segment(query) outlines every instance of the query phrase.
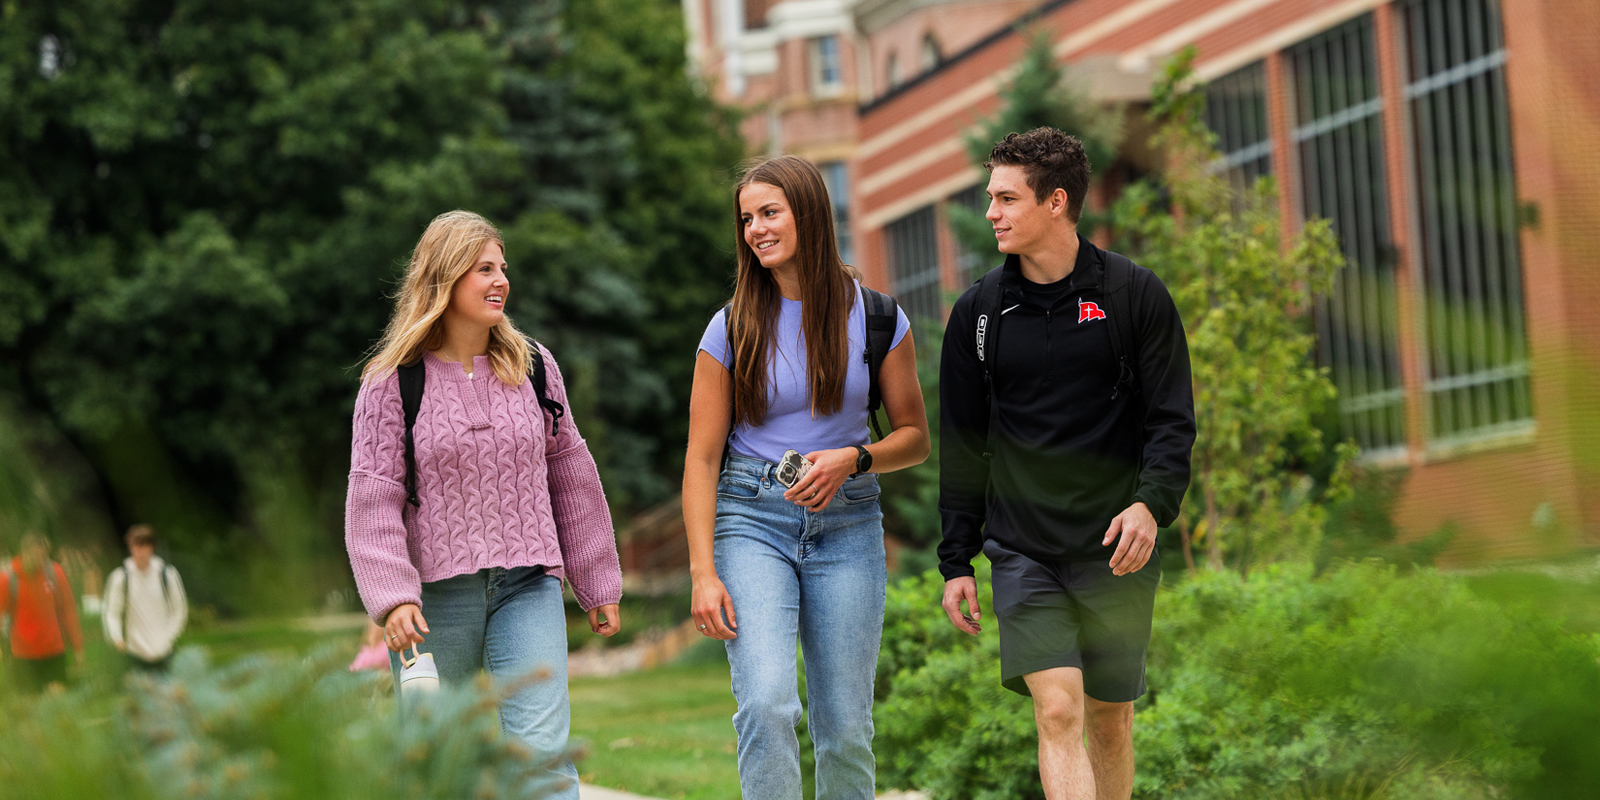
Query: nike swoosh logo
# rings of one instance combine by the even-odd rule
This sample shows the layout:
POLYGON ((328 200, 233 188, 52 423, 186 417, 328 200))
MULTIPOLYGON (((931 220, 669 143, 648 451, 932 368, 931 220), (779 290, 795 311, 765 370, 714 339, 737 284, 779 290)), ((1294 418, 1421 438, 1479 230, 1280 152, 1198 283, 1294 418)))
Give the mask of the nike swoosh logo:
POLYGON ((1007 313, 1021 306, 1017 304, 1003 310, 1001 313, 1002 317, 1006 313, 1007 313))

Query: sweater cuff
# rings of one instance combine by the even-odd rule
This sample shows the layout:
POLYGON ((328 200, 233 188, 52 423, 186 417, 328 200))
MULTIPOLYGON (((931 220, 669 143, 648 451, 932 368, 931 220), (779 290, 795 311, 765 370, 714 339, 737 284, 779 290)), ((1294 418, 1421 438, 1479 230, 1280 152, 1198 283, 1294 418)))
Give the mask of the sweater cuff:
POLYGON ((381 626, 390 611, 401 604, 414 603, 420 606, 421 580, 417 569, 410 559, 406 542, 407 537, 403 519, 404 488, 395 482, 361 471, 353 471, 350 476, 346 508, 346 545, 359 593, 371 618, 381 626))
POLYGON ((621 594, 621 572, 613 525, 595 464, 586 447, 573 447, 557 455, 547 462, 551 504, 566 573, 574 595, 584 611, 619 601, 621 594))

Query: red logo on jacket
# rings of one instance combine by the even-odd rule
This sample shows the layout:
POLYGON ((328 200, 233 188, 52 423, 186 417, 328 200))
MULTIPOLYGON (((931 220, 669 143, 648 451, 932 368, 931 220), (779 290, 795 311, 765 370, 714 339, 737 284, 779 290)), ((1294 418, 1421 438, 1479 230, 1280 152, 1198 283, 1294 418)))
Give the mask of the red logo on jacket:
POLYGON ((1095 303, 1079 300, 1079 323, 1091 320, 1100 319, 1102 320, 1106 318, 1105 312, 1095 303))

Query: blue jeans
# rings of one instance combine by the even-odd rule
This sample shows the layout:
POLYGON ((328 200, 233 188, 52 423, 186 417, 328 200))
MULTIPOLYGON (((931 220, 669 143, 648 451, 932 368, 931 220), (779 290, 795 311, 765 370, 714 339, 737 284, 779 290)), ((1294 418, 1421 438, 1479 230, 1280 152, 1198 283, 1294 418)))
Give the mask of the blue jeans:
MULTIPOLYGON (((546 667, 550 673, 549 679, 535 682, 503 701, 499 709, 502 734, 518 737, 537 753, 552 754, 567 749, 570 714, 567 680, 566 622, 560 580, 531 567, 491 568, 422 585, 422 612, 431 632, 420 649, 433 654, 443 684, 468 684, 484 669, 499 682, 509 681, 546 667)), ((548 797, 578 800, 578 774, 571 760, 563 760, 538 782, 569 787, 548 797)), ((390 663, 398 685, 400 663, 398 656, 391 652, 390 663)))
POLYGON ((731 455, 718 483, 714 565, 731 597, 738 625, 736 638, 726 642, 738 710, 734 716, 742 796, 747 800, 798 800, 802 797, 797 727, 801 714, 796 671, 796 641, 800 641, 807 678, 809 729, 815 747, 817 799, 868 800, 874 797, 875 760, 871 749, 873 688, 883 622, 887 577, 877 476, 868 474, 848 480, 823 513, 813 513, 785 499, 771 462, 731 455))

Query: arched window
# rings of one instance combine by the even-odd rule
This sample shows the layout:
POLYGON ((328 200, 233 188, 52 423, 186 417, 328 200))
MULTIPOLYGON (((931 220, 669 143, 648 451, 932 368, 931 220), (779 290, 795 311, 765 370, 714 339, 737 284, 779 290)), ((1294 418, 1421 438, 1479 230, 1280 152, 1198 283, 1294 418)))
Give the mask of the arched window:
POLYGON ((934 70, 942 61, 942 54, 938 43, 931 32, 924 36, 921 49, 921 68, 924 72, 934 70))

